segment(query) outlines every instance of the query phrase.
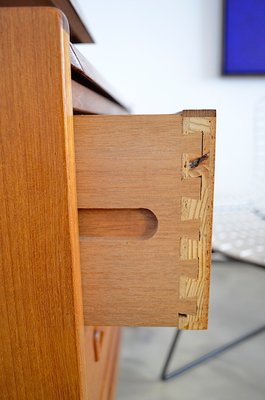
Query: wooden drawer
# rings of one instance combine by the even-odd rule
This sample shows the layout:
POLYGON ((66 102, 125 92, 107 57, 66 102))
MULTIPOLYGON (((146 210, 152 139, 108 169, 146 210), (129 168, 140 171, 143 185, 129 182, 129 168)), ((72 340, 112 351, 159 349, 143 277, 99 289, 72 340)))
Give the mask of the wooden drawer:
POLYGON ((116 327, 112 328, 113 332, 111 347, 111 351, 109 355, 107 370, 106 379, 103 383, 102 400, 114 400, 116 392, 116 387, 118 378, 119 360, 120 341, 121 337, 121 329, 116 327))
POLYGON ((109 399, 114 388, 112 387, 115 381, 112 379, 116 368, 117 368, 117 361, 116 357, 118 353, 118 345, 117 341, 119 334, 119 329, 114 327, 108 327, 98 326, 96 327, 85 327, 85 345, 87 369, 89 373, 87 378, 87 382, 89 390, 89 396, 88 400, 107 400, 109 399))
POLYGON ((72 88, 73 108, 75 113, 80 114, 127 114, 128 110, 118 99, 118 97, 95 69, 82 54, 77 49, 74 45, 70 44, 71 67, 72 71, 72 88))
POLYGON ((188 111, 173 115, 75 116, 74 121, 78 202, 84 313, 85 324, 115 325, 176 326, 181 328, 202 329, 207 327, 209 281, 210 267, 214 156, 215 115, 213 111, 188 111))

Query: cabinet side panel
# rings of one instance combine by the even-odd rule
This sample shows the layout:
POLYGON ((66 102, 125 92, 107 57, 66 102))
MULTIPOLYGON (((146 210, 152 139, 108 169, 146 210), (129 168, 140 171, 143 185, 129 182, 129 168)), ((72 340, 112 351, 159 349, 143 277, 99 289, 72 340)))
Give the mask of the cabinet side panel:
POLYGON ((43 8, 2 8, 0 12, 0 32, 6 32, 1 44, 0 61, 1 68, 0 87, 1 128, 0 133, 0 220, 1 226, 0 247, 0 399, 85 399, 84 376, 84 364, 82 360, 83 328, 78 237, 72 117, 72 102, 70 94, 70 79, 69 40, 66 23, 62 14, 55 9, 43 8))

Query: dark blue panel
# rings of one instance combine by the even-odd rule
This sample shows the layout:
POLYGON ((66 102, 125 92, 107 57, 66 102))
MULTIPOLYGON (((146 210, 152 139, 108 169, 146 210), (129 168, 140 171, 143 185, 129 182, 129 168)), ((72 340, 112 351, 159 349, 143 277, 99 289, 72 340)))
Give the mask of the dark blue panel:
POLYGON ((225 0, 224 27, 224 74, 265 74, 265 0, 225 0))

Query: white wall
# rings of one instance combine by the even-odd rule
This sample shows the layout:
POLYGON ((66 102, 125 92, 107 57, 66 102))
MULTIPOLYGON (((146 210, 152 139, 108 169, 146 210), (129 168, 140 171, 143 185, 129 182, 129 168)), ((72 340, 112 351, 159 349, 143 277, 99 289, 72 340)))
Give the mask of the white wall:
POLYGON ((221 62, 222 0, 100 0, 94 1, 78 0, 88 26, 96 41, 95 45, 81 45, 80 49, 92 63, 114 87, 135 113, 173 113, 182 109, 193 108, 216 108, 218 120, 216 170, 216 196, 229 194, 245 196, 249 193, 253 167, 253 114, 255 105, 265 94, 265 78, 231 77, 220 77, 221 62))

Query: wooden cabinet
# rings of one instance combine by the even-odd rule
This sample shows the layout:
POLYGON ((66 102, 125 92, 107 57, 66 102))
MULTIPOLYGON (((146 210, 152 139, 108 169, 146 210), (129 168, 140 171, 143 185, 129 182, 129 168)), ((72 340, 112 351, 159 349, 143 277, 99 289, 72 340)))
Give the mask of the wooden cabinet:
POLYGON ((4 399, 70 399, 106 400, 114 398, 120 334, 121 325, 172 326, 190 329, 203 329, 207 327, 213 188, 215 117, 214 111, 187 111, 174 115, 138 116, 128 115, 128 110, 69 42, 68 24, 61 12, 53 8, 0 8, 0 31, 5 33, 1 41, 0 109, 1 113, 0 147, 1 245, 0 284, 0 397, 4 399))

